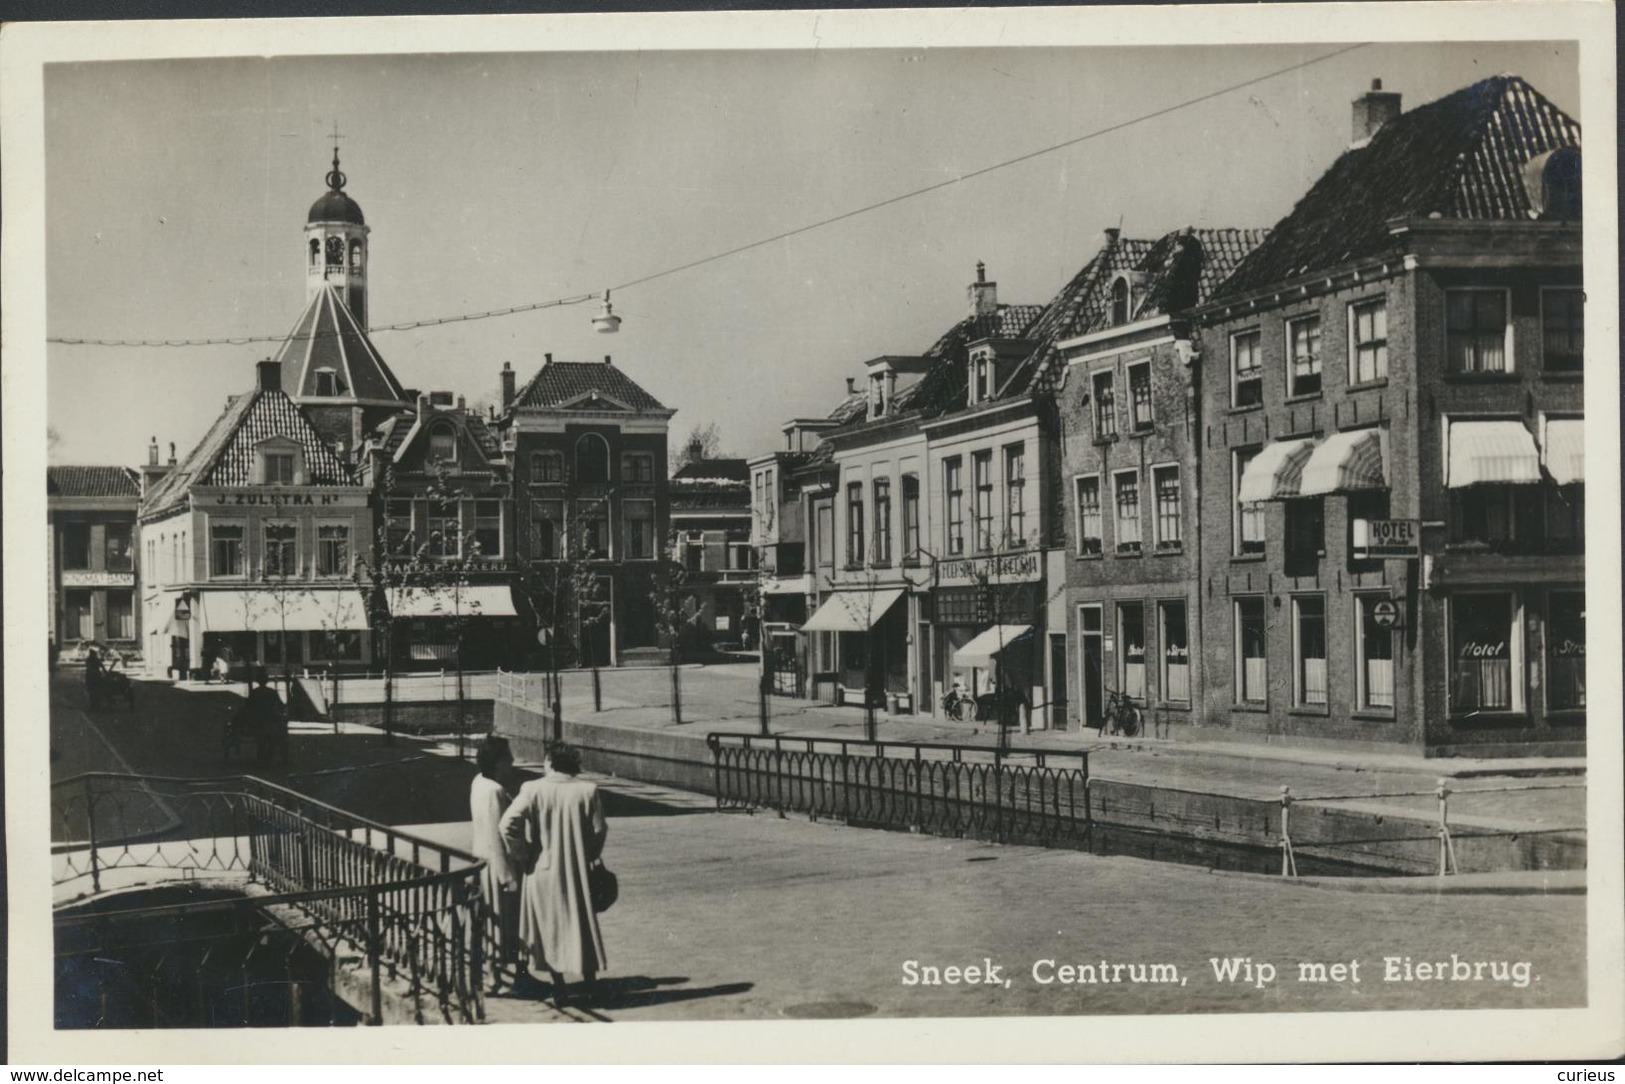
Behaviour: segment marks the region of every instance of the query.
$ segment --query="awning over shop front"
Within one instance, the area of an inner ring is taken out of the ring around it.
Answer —
[[[1546,423],[1542,452],[1544,465],[1554,481],[1560,486],[1584,482],[1584,444],[1583,421],[1579,419],[1549,419]]]
[[[1342,493],[1387,489],[1389,485],[1386,467],[1386,432],[1377,428],[1335,433],[1315,448],[1302,470],[1298,495],[1305,497]]]
[[[506,585],[468,585],[457,588],[446,586],[430,588],[411,588],[390,592],[391,614],[397,618],[513,617],[517,616],[510,587]]]
[[[1485,421],[1455,421],[1450,424],[1447,437],[1448,447],[1445,484],[1449,489],[1489,483],[1531,484],[1540,482],[1540,457],[1533,438],[1522,422],[1514,420],[1489,420]]]
[[[1004,650],[1030,639],[1032,631],[1031,625],[996,625],[980,633],[953,654],[954,665],[979,666],[986,665]]]
[[[1261,449],[1247,465],[1238,486],[1237,503],[1253,503],[1291,498],[1299,494],[1300,476],[1306,461],[1310,458],[1314,445],[1310,437],[1273,442]]]
[[[904,594],[904,588],[895,589],[851,590],[837,591],[824,601],[813,615],[802,627],[802,631],[839,632],[862,632],[872,628]]]
[[[193,603],[193,628],[210,633],[255,631],[261,632],[346,631],[362,631],[368,628],[364,599],[358,590],[347,588],[291,588],[284,590],[203,590]]]

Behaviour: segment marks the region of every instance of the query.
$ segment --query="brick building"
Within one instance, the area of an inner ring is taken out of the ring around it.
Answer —
[[[138,573],[136,525],[141,490],[135,471],[119,466],[51,466],[47,468],[47,516],[49,533],[50,637],[68,657],[76,657],[81,642],[99,642],[125,653],[142,652],[141,616],[136,587]],[[149,450],[156,462],[157,444]]]
[[[1440,754],[1573,749],[1584,740],[1585,637],[1582,300],[1578,125],[1517,76],[1495,76],[1408,112],[1378,85],[1354,104],[1354,142],[1201,309],[1201,722],[1211,735],[1251,739],[1384,744]]]
[[[759,632],[758,549],[752,544],[750,470],[744,458],[706,458],[697,439],[689,447],[687,461],[670,478],[670,522],[675,559],[684,567],[683,600],[687,626],[694,640],[686,647],[703,650],[725,645],[756,646],[742,643],[748,617],[757,624],[750,626],[752,640]]]

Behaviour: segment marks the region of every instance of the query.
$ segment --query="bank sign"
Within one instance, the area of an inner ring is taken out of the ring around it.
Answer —
[[[938,566],[937,580],[940,585],[1004,584],[1035,581],[1041,578],[1042,572],[1041,556],[1037,551],[991,557],[966,558],[941,561]]]
[[[1354,557],[1370,559],[1383,558],[1405,558],[1414,559],[1420,556],[1419,522],[1415,520],[1371,520],[1355,520],[1353,543]]]

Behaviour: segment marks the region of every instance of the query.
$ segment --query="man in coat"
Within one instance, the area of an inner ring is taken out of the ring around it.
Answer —
[[[521,887],[519,933],[535,975],[545,969],[552,977],[555,1004],[563,1001],[564,973],[581,974],[583,987],[589,990],[598,972],[608,963],[589,888],[589,866],[600,857],[608,831],[595,784],[576,778],[580,768],[580,752],[562,742],[551,744],[545,762],[546,775],[523,785],[499,824],[510,853],[524,862],[535,856]]]
[[[267,671],[261,666],[255,673],[256,686],[251,690],[241,711],[243,720],[256,742],[257,762],[262,767],[268,767],[275,763],[286,765],[288,761],[288,722],[286,710],[278,693],[270,687]]]

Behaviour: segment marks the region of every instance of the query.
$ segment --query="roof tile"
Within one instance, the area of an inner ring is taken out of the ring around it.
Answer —
[[[47,496],[74,498],[100,498],[104,497],[137,499],[141,493],[135,470],[119,466],[65,465],[47,467]]]
[[[513,407],[544,408],[561,406],[595,391],[637,410],[665,410],[663,405],[612,363],[548,361],[515,396]]]

